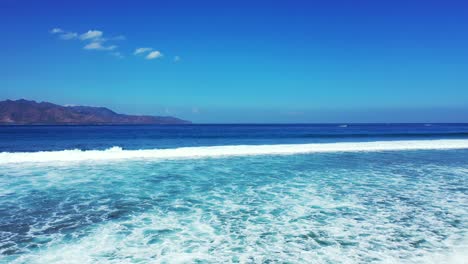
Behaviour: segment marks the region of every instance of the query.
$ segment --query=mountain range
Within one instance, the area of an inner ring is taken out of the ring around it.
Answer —
[[[162,124],[166,125],[175,124],[188,124],[192,122],[169,116],[126,115],[117,113],[105,107],[77,106],[63,106],[47,102],[39,102],[23,99],[18,100],[10,100],[0,101],[0,125],[58,125],[62,124],[67,125],[97,125],[120,124]]]

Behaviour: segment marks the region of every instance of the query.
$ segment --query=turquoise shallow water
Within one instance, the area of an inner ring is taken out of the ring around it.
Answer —
[[[162,160],[131,160],[0,164],[0,262],[7,263],[277,263],[464,263],[468,250],[468,150],[415,150],[411,151],[348,152],[299,154],[282,156],[274,155]]]

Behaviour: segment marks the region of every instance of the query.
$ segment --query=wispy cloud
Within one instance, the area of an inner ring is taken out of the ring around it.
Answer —
[[[78,34],[74,32],[67,32],[60,35],[60,37],[61,39],[68,40],[74,39],[78,37]]]
[[[124,35],[119,35],[112,37],[105,35],[103,31],[94,29],[81,33],[69,31],[64,30],[61,28],[56,27],[51,29],[48,33],[55,35],[60,39],[65,40],[79,40],[84,43],[83,49],[86,50],[104,51],[108,51],[108,54],[117,58],[123,58],[125,57],[119,49],[117,45],[113,44],[117,41],[122,41],[127,39]],[[153,49],[152,47],[139,47],[134,50],[133,55],[140,56],[148,60],[160,59],[160,58],[164,57],[161,51]],[[174,62],[178,62],[181,60],[180,56],[174,56],[173,59]]]
[[[63,29],[59,28],[54,28],[49,31],[52,34],[56,34],[58,35],[60,39],[67,40],[74,39],[78,37],[78,34],[74,32],[72,32],[64,31]]]
[[[85,33],[79,34],[75,32],[66,31],[60,28],[54,28],[50,30],[50,34],[57,34],[60,39],[67,40],[78,39],[86,43],[83,47],[83,49],[87,50],[110,51],[114,51],[109,54],[116,57],[122,58],[124,57],[121,52],[117,51],[118,46],[108,42],[115,41],[125,40],[125,36],[121,35],[115,37],[105,38],[103,31],[97,30],[89,30]]]
[[[118,47],[115,45],[104,46],[100,43],[102,42],[91,42],[84,46],[84,49],[89,50],[114,50]]]
[[[164,55],[159,51],[153,51],[149,53],[145,58],[149,60],[160,58]]]
[[[139,48],[135,49],[134,54],[135,55],[137,55],[152,51],[152,48],[145,47],[143,48]]]
[[[50,30],[51,35],[52,34],[56,34],[61,33],[64,31],[62,29],[58,28],[54,28]]]
[[[90,30],[80,35],[80,39],[83,40],[92,40],[101,38],[103,36],[103,32],[98,30]]]
[[[163,55],[160,51],[156,50],[152,50],[154,49],[150,47],[143,47],[139,48],[136,48],[134,52],[134,55],[142,55],[146,54],[145,58],[148,60],[151,60],[163,57]]]

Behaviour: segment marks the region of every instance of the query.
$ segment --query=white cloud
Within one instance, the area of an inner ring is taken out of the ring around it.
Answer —
[[[104,33],[99,30],[88,30],[87,32],[80,34],[79,33],[66,31],[60,28],[53,28],[49,31],[51,34],[55,34],[61,39],[66,40],[70,40],[75,39],[82,40],[84,43],[83,49],[88,50],[111,51],[107,54],[119,58],[125,58],[119,50],[117,45],[110,45],[116,41],[121,41],[127,38],[123,35],[119,35],[112,37],[104,37]],[[161,52],[150,47],[142,47],[140,48],[136,48],[133,53],[135,55],[139,55],[144,56],[145,59],[150,60],[161,58],[164,56]],[[178,62],[181,60],[180,56],[174,56],[173,59],[174,62]]]
[[[80,35],[80,39],[83,40],[87,40],[98,39],[102,37],[103,33],[102,31],[96,30],[90,30]]]
[[[162,57],[163,56],[161,52],[159,51],[153,51],[149,53],[146,57],[146,59],[150,60]]]
[[[50,33],[53,34],[61,33],[64,31],[62,29],[58,28],[52,28],[54,29],[50,30]]]
[[[152,48],[137,48],[136,50],[135,48],[134,55],[136,55],[152,51]]]
[[[117,48],[117,46],[116,45],[104,46],[100,43],[102,42],[92,42],[84,46],[84,49],[89,50],[113,50]]]
[[[153,51],[153,48],[147,47],[144,47],[140,48],[136,48],[134,52],[134,55],[137,55],[148,54],[144,57],[149,60],[160,58],[164,56],[163,55],[160,51],[156,51],[158,50]]]
[[[68,40],[74,39],[78,37],[78,34],[74,32],[66,32],[68,33],[61,34],[60,37],[61,39]]]
[[[49,32],[52,34],[58,34],[61,39],[66,40],[74,39],[78,37],[78,34],[74,32],[67,32],[60,28],[54,28]]]

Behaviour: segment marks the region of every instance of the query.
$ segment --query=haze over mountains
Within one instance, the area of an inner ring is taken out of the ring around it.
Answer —
[[[53,125],[57,124],[76,125],[86,125],[125,124],[188,124],[192,122],[169,116],[146,116],[119,114],[107,108],[103,107],[77,106],[63,106],[47,102],[38,102],[21,99],[19,100],[12,100],[0,101],[0,125],[7,125],[11,124],[20,125]]]

